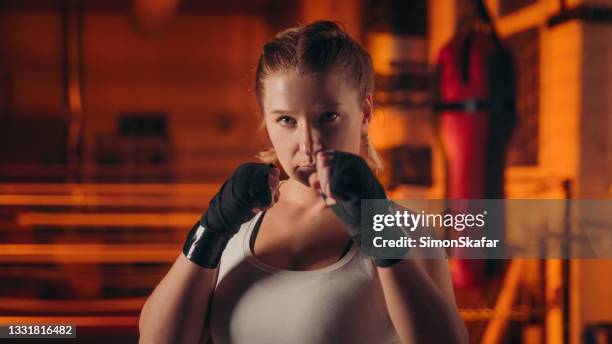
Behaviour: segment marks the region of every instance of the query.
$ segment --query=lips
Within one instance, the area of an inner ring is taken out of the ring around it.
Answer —
[[[305,175],[309,175],[315,172],[316,170],[316,165],[312,164],[314,165],[302,165],[297,167],[296,170],[297,173]]]
[[[298,170],[307,171],[314,170],[316,169],[316,165],[302,165],[297,167]]]

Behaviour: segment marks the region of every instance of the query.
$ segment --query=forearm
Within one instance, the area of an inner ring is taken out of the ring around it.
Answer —
[[[231,238],[237,233],[243,223],[247,222],[255,216],[253,209],[260,209],[273,206],[273,194],[278,188],[279,171],[272,165],[257,163],[244,163],[237,168],[233,174],[222,186],[209,203],[208,209],[188,233],[182,251],[170,270],[153,292],[143,307],[139,324],[141,343],[191,343],[206,339],[205,324],[209,301],[217,278],[218,268],[223,252]]]
[[[445,294],[434,282],[417,260],[406,259],[390,267],[377,269],[389,315],[403,343],[468,343],[467,331],[454,302],[454,298]]]
[[[142,310],[139,322],[140,343],[169,343],[196,342],[201,336],[208,307],[209,300],[218,269],[205,269],[187,260],[182,253],[177,259],[170,270],[147,300]]]
[[[384,249],[384,253],[374,245],[366,245],[372,233],[364,233],[364,229],[371,230],[375,227],[370,223],[365,225],[361,222],[363,218],[372,218],[377,215],[393,214],[398,206],[388,200],[383,187],[374,175],[363,158],[351,153],[338,151],[322,151],[317,154],[317,181],[310,184],[321,189],[323,197],[339,219],[344,223],[350,236],[356,240],[365,254],[374,258],[390,317],[402,341],[406,343],[467,343],[467,337],[464,325],[455,305],[447,262],[443,261],[433,262],[434,269],[425,269],[420,260],[410,259],[401,260],[407,253],[405,249],[395,250]],[[402,239],[406,234],[399,230],[386,230],[389,239]],[[362,213],[363,200],[379,200],[367,205],[367,213]],[[435,272],[435,278],[430,276],[430,271]]]

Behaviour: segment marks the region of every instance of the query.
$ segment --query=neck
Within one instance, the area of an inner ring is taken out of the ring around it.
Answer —
[[[315,210],[319,208],[323,209],[326,208],[325,202],[318,191],[293,179],[289,178],[284,184],[280,191],[281,193],[281,197],[286,201],[300,208],[310,209]]]

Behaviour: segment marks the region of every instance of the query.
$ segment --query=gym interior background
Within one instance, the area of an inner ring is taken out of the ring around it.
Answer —
[[[432,126],[431,76],[439,51],[453,35],[461,2],[453,0],[236,0],[214,1],[184,0],[4,0],[0,6],[0,323],[70,322],[78,326],[79,342],[135,343],[138,335],[138,314],[146,298],[174,261],[186,234],[220,184],[239,163],[249,160],[266,144],[253,92],[254,69],[261,46],[282,28],[321,19],[336,20],[371,52],[377,77],[376,112],[371,134],[374,146],[382,153],[387,167],[381,178],[394,198],[444,198],[447,187],[444,155]],[[504,193],[509,199],[609,199],[612,194],[611,174],[612,100],[612,2],[608,0],[486,0],[486,4],[500,38],[513,54],[516,70],[516,104],[518,120],[506,156]],[[608,260],[513,260],[504,274],[480,286],[456,286],[457,297],[473,343],[612,343],[612,263]]]

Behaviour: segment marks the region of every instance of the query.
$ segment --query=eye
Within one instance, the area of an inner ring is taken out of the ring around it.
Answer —
[[[337,120],[339,116],[337,113],[333,112],[326,112],[321,115],[319,119],[320,122],[333,122]]]
[[[281,116],[276,119],[276,122],[284,126],[292,126],[296,124],[296,120],[288,116]]]

